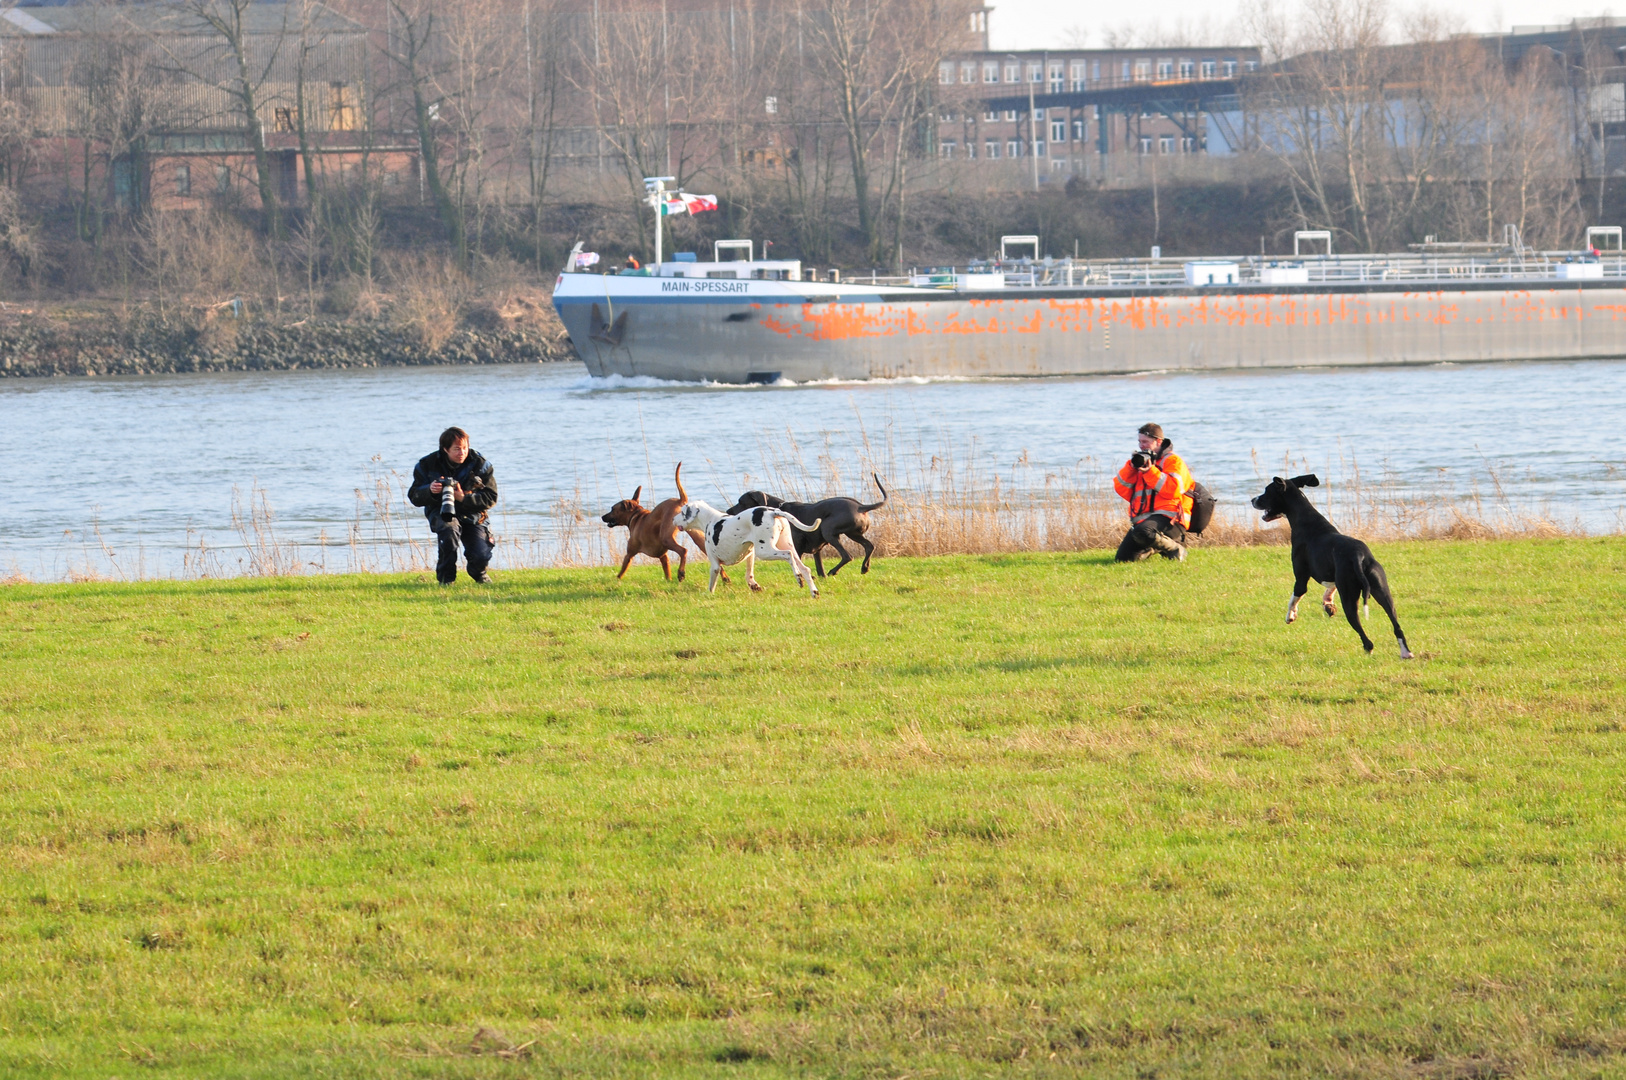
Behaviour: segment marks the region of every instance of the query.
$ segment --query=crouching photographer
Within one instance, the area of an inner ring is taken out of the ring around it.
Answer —
[[[493,466],[470,448],[468,434],[459,427],[450,427],[440,435],[439,450],[418,461],[407,497],[412,504],[423,508],[438,541],[437,579],[444,586],[456,580],[459,543],[464,549],[469,577],[480,583],[490,583],[487,569],[493,553],[494,541],[487,522],[488,512],[498,499]]]
[[[1114,479],[1114,488],[1128,503],[1132,526],[1117,549],[1116,561],[1137,561],[1156,551],[1168,559],[1184,561],[1186,555],[1186,531],[1191,525],[1193,479],[1183,460],[1172,451],[1172,442],[1164,437],[1160,425],[1149,423],[1138,428],[1138,451],[1132,455]]]

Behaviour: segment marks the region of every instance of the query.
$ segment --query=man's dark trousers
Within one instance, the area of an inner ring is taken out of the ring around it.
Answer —
[[[1184,543],[1186,535],[1184,528],[1160,514],[1155,514],[1131,528],[1122,541],[1115,557],[1118,562],[1134,561],[1156,550],[1168,557],[1173,557],[1175,550],[1169,541],[1176,545]]]
[[[427,514],[430,526],[438,538],[437,580],[442,584],[449,584],[456,580],[459,543],[463,544],[469,576],[478,582],[482,580],[493,554],[492,535],[487,525],[458,518],[442,522],[437,507]]]

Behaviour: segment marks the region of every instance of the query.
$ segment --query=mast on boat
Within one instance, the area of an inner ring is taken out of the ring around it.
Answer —
[[[655,218],[655,247],[654,266],[659,267],[663,261],[663,220],[665,213],[666,183],[676,181],[674,176],[644,178],[648,203],[652,207]]]

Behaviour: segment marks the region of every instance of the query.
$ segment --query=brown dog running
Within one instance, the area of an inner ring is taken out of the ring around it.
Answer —
[[[681,480],[681,461],[674,474],[679,497],[664,500],[651,509],[645,509],[638,503],[641,484],[629,499],[619,501],[600,519],[610,528],[625,526],[629,532],[626,554],[617,577],[623,578],[634,555],[644,555],[659,560],[667,580],[671,579],[669,553],[676,552],[679,558],[678,581],[683,581],[686,570],[686,550],[679,541],[674,516],[677,510],[688,501]],[[704,537],[696,530],[689,530],[688,535],[701,552],[705,552]]]

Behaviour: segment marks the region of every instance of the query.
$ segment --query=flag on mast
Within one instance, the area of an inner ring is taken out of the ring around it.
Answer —
[[[660,204],[660,216],[670,216],[684,214],[693,214],[715,210],[719,207],[716,195],[696,195],[680,192],[680,193],[664,195]]]

